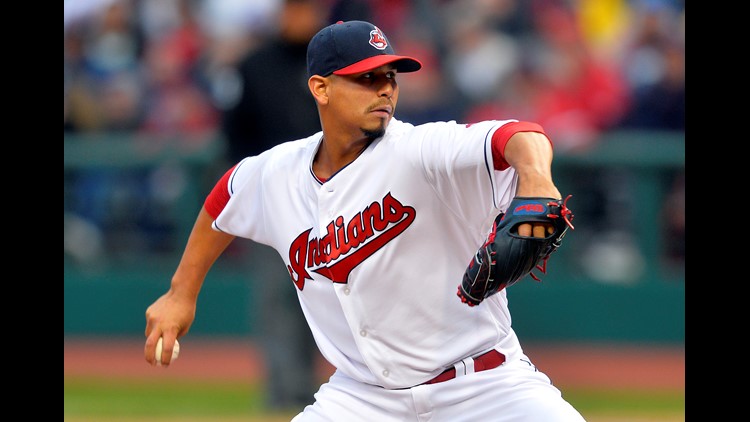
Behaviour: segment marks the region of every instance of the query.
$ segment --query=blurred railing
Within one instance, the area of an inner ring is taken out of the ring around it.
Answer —
[[[605,134],[593,148],[582,153],[570,154],[558,154],[555,158],[553,171],[560,191],[575,194],[570,200],[570,206],[576,213],[575,224],[578,231],[571,233],[565,247],[558,251],[567,258],[562,263],[581,261],[571,257],[589,251],[605,260],[598,263],[585,261],[584,267],[598,265],[601,271],[587,271],[611,282],[631,283],[665,281],[684,281],[684,256],[674,256],[673,250],[684,248],[684,236],[675,238],[668,237],[670,228],[679,224],[680,215],[684,216],[684,209],[670,209],[672,196],[683,195],[685,163],[685,144],[683,132],[623,131]],[[621,268],[619,277],[612,273],[603,275],[607,256],[602,250],[591,251],[598,246],[603,246],[613,254],[619,251],[622,265],[629,264],[631,268]],[[568,267],[570,277],[578,272]]]
[[[224,139],[216,135],[188,141],[178,138],[141,136],[127,134],[112,134],[64,135],[64,167],[66,235],[71,234],[72,240],[66,242],[66,262],[84,268],[93,266],[98,267],[143,260],[173,259],[187,238],[203,199],[213,183],[224,153],[225,145]]]
[[[681,209],[670,209],[672,196],[684,195],[685,145],[683,132],[630,131],[607,133],[589,150],[574,153],[556,152],[554,167],[555,181],[563,194],[574,194],[570,201],[576,229],[566,236],[563,247],[550,258],[548,272],[539,284],[530,280],[516,284],[509,289],[515,329],[531,340],[608,340],[670,342],[684,342],[684,225],[679,233]],[[221,136],[187,143],[182,139],[158,139],[127,135],[64,136],[65,228],[65,333],[79,335],[143,335],[143,313],[147,305],[166,289],[202,200],[226,167],[223,157],[225,144]],[[198,318],[191,331],[209,334],[245,335],[254,333],[253,291],[256,287],[235,262],[221,258],[204,287],[202,318]]]

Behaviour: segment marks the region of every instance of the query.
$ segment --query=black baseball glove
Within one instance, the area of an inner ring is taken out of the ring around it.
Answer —
[[[574,228],[571,222],[573,215],[566,205],[570,195],[564,201],[552,198],[536,197],[515,197],[510,204],[506,213],[500,213],[496,218],[491,232],[487,240],[479,249],[467,267],[457,293],[461,301],[471,306],[477,305],[487,298],[512,285],[528,274],[536,280],[540,280],[532,271],[536,269],[546,274],[546,264],[550,254],[559,248],[568,228]],[[547,237],[526,237],[518,235],[517,228],[521,223],[549,223],[553,231],[546,231]]]

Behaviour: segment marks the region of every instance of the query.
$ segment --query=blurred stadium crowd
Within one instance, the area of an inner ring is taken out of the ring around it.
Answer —
[[[482,119],[513,118],[538,122],[553,136],[557,150],[573,153],[592,147],[602,132],[625,129],[685,131],[685,19],[683,0],[318,0],[330,23],[340,20],[363,19],[379,24],[399,53],[419,57],[425,65],[421,72],[400,77],[401,93],[396,118],[414,123],[444,119],[469,122]],[[64,134],[125,133],[155,137],[178,137],[182,143],[198,145],[220,139],[222,113],[238,99],[236,63],[275,32],[275,16],[284,0],[64,0]],[[89,223],[94,228],[112,224],[113,214],[96,203],[97,195],[111,202],[120,191],[124,210],[147,188],[149,197],[173,197],[172,170],[164,168],[129,177],[103,173],[79,175],[69,189],[79,202],[66,205],[66,254],[84,260],[92,254],[81,249],[82,243],[91,249],[91,242],[72,242]],[[159,212],[153,211],[139,222],[158,236],[166,222],[159,221]],[[676,215],[684,217],[684,178],[676,180]],[[144,246],[158,250],[158,242]]]

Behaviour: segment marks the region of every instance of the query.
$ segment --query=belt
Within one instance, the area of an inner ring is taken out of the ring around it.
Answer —
[[[456,363],[453,368],[450,368],[423,384],[431,384],[443,382],[460,376],[466,375],[470,373],[493,369],[501,365],[505,360],[505,355],[493,349],[485,353],[474,358],[466,358]]]

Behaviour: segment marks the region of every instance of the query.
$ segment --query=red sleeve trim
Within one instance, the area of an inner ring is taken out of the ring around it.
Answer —
[[[228,202],[230,198],[229,191],[229,179],[236,165],[227,171],[215,185],[204,202],[204,207],[208,213],[214,220],[217,218]]]
[[[495,131],[492,137],[492,154],[494,166],[495,169],[501,171],[511,167],[505,159],[504,154],[504,150],[509,139],[517,132],[536,132],[541,133],[547,136],[542,126],[536,123],[520,121],[508,123],[502,126]],[[552,144],[551,139],[549,144]]]

